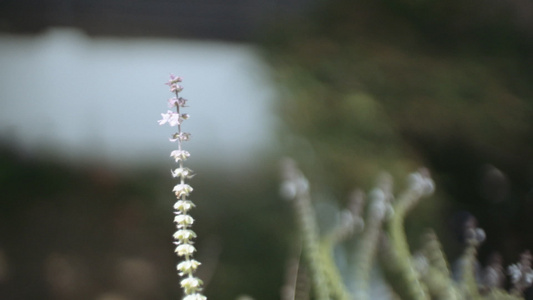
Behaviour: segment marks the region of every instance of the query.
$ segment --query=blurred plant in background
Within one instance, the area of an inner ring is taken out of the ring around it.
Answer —
[[[308,288],[312,287],[313,295],[312,299],[410,299],[417,300],[440,299],[522,299],[523,292],[533,284],[533,272],[531,268],[531,255],[529,251],[523,253],[520,262],[508,268],[512,279],[511,292],[506,292],[503,288],[504,277],[502,261],[495,262],[483,270],[478,270],[477,249],[486,238],[484,230],[477,228],[476,219],[471,216],[462,227],[465,244],[465,248],[457,266],[452,270],[440,243],[434,232],[430,229],[424,234],[421,248],[412,254],[405,235],[404,226],[405,217],[421,200],[434,192],[435,186],[426,168],[409,175],[408,184],[405,191],[396,197],[393,192],[393,182],[389,174],[382,174],[376,186],[368,195],[368,207],[365,212],[362,208],[365,196],[357,192],[343,212],[339,225],[321,234],[319,230],[308,181],[291,159],[283,162],[283,175],[282,194],[294,204],[302,241],[302,255],[311,280],[302,280],[296,271],[286,286],[285,299],[309,299]],[[381,277],[372,276],[375,261],[379,261],[385,283]],[[370,290],[372,280],[382,286],[379,291]],[[343,264],[339,264],[339,251],[344,252]],[[356,246],[350,249],[347,242],[355,240]]]
[[[196,275],[204,280],[204,293],[208,298],[233,299],[246,294],[258,299],[277,299],[283,286],[283,299],[303,298],[333,293],[341,299],[362,290],[380,300],[393,294],[382,284],[388,273],[375,267],[374,261],[382,261],[386,249],[399,249],[400,258],[393,256],[384,265],[399,273],[393,286],[406,288],[404,297],[427,293],[453,299],[456,288],[442,289],[442,283],[458,287],[449,277],[468,284],[458,289],[475,295],[476,284],[481,295],[488,295],[487,285],[531,294],[524,286],[531,279],[526,249],[533,249],[530,221],[533,211],[532,74],[533,28],[529,1],[469,1],[335,0],[320,2],[320,8],[305,17],[278,21],[262,45],[267,63],[278,82],[281,155],[294,157],[306,178],[298,181],[297,188],[312,187],[312,193],[299,195],[313,202],[296,201],[298,216],[293,218],[288,204],[278,197],[277,157],[259,154],[253,168],[223,168],[199,164],[194,182],[195,196],[199,200],[195,213],[205,221],[195,224],[197,255],[202,264]],[[175,257],[168,247],[176,228],[169,211],[168,187],[174,184],[160,166],[133,165],[122,169],[104,161],[76,165],[23,152],[14,145],[0,145],[0,297],[4,299],[176,299],[182,292],[175,281]],[[412,190],[404,178],[421,164],[428,167],[438,188],[430,199],[413,206],[405,220],[399,212],[400,195],[392,202],[393,191]],[[307,260],[316,258],[325,265],[307,265],[300,262],[300,251]],[[296,227],[306,228],[305,244],[300,246]],[[327,286],[327,290],[308,291],[312,282]],[[82,48],[80,59],[100,47]],[[477,224],[488,234],[480,247],[481,232]],[[480,262],[471,270],[474,253]],[[285,196],[296,192],[286,185]],[[238,112],[225,118],[243,118]],[[391,237],[381,239],[379,233],[387,232]],[[83,81],[79,86],[96,87]],[[226,107],[230,100],[219,100]],[[515,262],[508,270],[502,266]],[[282,276],[287,259],[286,277]],[[386,169],[391,175],[379,175]],[[421,283],[411,290],[411,283]]]
[[[533,24],[518,12],[531,10],[531,4],[476,1],[467,3],[460,1],[441,2],[388,0],[376,1],[339,1],[322,2],[319,8],[307,18],[288,21],[273,31],[265,45],[265,56],[279,84],[281,93],[279,108],[283,124],[279,133],[286,153],[295,158],[313,187],[319,236],[327,240],[327,234],[342,223],[338,207],[347,207],[346,200],[355,187],[369,191],[380,171],[389,170],[393,182],[402,183],[407,174],[422,164],[431,169],[438,189],[431,201],[423,201],[411,211],[404,225],[385,226],[391,233],[405,227],[405,249],[423,249],[425,242],[419,238],[439,236],[438,246],[450,259],[449,270],[440,269],[444,274],[449,273],[457,278],[465,248],[472,259],[474,253],[482,266],[500,274],[508,262],[514,262],[520,253],[533,247],[530,217],[533,212],[533,91],[530,84],[533,80]],[[473,217],[486,230],[488,238],[480,248],[472,246],[464,228]],[[341,269],[346,265],[344,250],[335,249],[333,258]],[[402,255],[403,264],[409,264],[407,255]],[[434,228],[435,233],[427,234],[426,228]],[[506,279],[502,286],[511,287]],[[416,297],[410,293],[403,298]]]

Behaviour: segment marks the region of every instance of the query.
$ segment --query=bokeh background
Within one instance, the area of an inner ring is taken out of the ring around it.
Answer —
[[[417,208],[405,226],[413,249],[417,247],[419,234],[427,225],[436,229],[452,262],[462,250],[459,229],[466,214],[474,214],[489,236],[480,251],[481,264],[494,250],[501,254],[506,264],[514,263],[523,249],[533,249],[533,18],[533,5],[527,1],[404,1],[400,0],[182,1],[138,1],[27,0],[0,2],[0,299],[176,299],[180,294],[172,243],[172,160],[168,157],[173,145],[167,139],[173,130],[156,124],[170,95],[164,83],[171,72],[184,77],[182,96],[188,99],[191,118],[184,126],[194,137],[186,146],[192,155],[187,165],[198,174],[193,178],[198,257],[203,264],[198,274],[206,283],[205,295],[213,299],[235,299],[248,295],[257,299],[279,299],[288,261],[299,245],[290,204],[279,197],[278,161],[285,156],[293,156],[310,179],[320,208],[318,218],[324,228],[331,227],[353,188],[370,189],[380,171],[390,171],[401,190],[406,174],[427,165],[437,182],[437,194]]]

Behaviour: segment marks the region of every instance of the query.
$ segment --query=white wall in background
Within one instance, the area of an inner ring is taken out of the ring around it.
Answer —
[[[223,165],[237,163],[250,163],[257,152],[273,146],[275,119],[273,111],[274,89],[256,50],[252,45],[149,38],[91,38],[74,29],[58,28],[36,36],[0,35],[0,139],[13,141],[26,152],[36,154],[45,149],[72,160],[101,159],[111,162],[130,163],[137,161],[167,161],[168,152],[174,147],[167,139],[173,131],[169,126],[159,126],[156,122],[167,109],[166,100],[172,96],[165,84],[170,72],[182,76],[184,89],[181,95],[190,101],[186,111],[192,116],[184,125],[184,130],[192,133],[193,139],[185,146],[199,161]]]

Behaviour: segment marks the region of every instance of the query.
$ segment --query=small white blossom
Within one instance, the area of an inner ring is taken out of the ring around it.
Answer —
[[[184,161],[189,157],[190,157],[190,153],[188,151],[182,150],[175,150],[171,152],[170,156],[174,158],[177,161],[175,162]]]
[[[171,170],[172,176],[174,177],[187,178],[191,178],[195,175],[192,174],[193,171],[192,170],[188,168],[184,168],[180,167],[181,168],[176,168],[175,170]]]
[[[410,174],[408,178],[409,187],[413,190],[417,190],[418,191],[423,195],[429,195],[433,193],[435,189],[435,185],[433,180],[428,176],[430,175],[426,175],[420,172],[416,172],[411,174]]]
[[[200,294],[190,294],[192,295],[187,295],[187,296],[182,299],[184,300],[204,300],[208,299],[204,296]]]
[[[169,125],[172,126],[176,126],[181,124],[183,120],[183,119],[180,115],[173,113],[175,114],[172,114],[168,121]]]
[[[178,256],[189,256],[193,254],[196,250],[196,249],[193,245],[187,244],[180,244],[179,246],[178,244],[175,250],[175,254],[176,252]]]
[[[511,280],[513,284],[517,284],[518,282],[522,281],[528,286],[532,284],[533,282],[533,272],[530,268],[524,267],[521,263],[517,263],[517,264],[510,265],[508,268],[508,272],[511,277]]]
[[[193,189],[190,185],[186,184],[177,184],[173,189],[173,190],[178,198],[182,197],[183,196],[189,196],[189,195],[193,190]]]
[[[189,277],[184,279],[180,282],[181,284],[181,286],[184,290],[186,294],[189,294],[194,293],[200,290],[201,290],[202,281],[200,279],[193,277]]]
[[[195,206],[194,203],[189,200],[178,200],[174,205],[174,209],[179,212],[181,213],[185,213]]]
[[[190,117],[186,114],[184,114],[180,115],[169,110],[165,113],[161,114],[162,118],[161,120],[158,120],[159,125],[163,125],[163,124],[167,123],[171,126],[176,126],[181,124],[183,120],[184,120]]]
[[[189,229],[181,229],[177,231],[176,231],[173,236],[175,240],[179,241],[180,245],[182,243],[190,243],[192,239],[196,237],[196,233],[193,231]]]
[[[385,196],[385,194],[382,189],[377,188],[377,189],[372,190],[370,194],[370,198],[372,199],[370,206],[370,213],[372,217],[381,220],[384,218],[388,210],[387,203]]]
[[[481,228],[476,228],[475,231],[475,237],[478,243],[480,243],[484,242],[486,238],[486,234],[484,230]]]
[[[419,275],[420,276],[424,276],[426,275],[428,271],[430,266],[428,258],[423,254],[420,252],[413,254],[412,260],[412,264]]]
[[[177,266],[177,270],[180,271],[179,275],[182,276],[186,274],[191,274],[195,272],[198,267],[201,263],[193,259],[190,260],[181,262]]]
[[[192,225],[194,223],[194,219],[189,215],[176,215],[174,219],[174,222],[178,224],[179,228],[184,228],[184,227]]]
[[[511,281],[514,283],[516,283],[521,279],[522,275],[521,269],[521,265],[518,263],[519,264],[514,264],[509,266],[508,268],[508,272],[511,277]]]
[[[168,113],[163,113],[161,114],[162,118],[161,120],[158,120],[159,125],[163,125],[163,124],[167,123],[173,114],[173,112],[169,110],[169,111],[166,112]]]
[[[524,279],[525,282],[528,286],[533,284],[533,271],[529,271],[529,272],[525,274]]]

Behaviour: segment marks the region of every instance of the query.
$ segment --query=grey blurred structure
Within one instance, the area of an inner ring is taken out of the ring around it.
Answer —
[[[0,139],[32,153],[50,145],[50,153],[61,153],[61,158],[70,157],[72,161],[79,160],[83,151],[97,161],[104,159],[115,163],[129,155],[129,163],[156,157],[167,157],[165,144],[166,134],[155,121],[164,110],[167,93],[159,81],[171,72],[177,72],[186,79],[184,96],[193,102],[191,114],[195,120],[190,129],[194,136],[191,150],[199,153],[201,149],[212,149],[209,143],[217,145],[217,157],[206,153],[197,157],[202,161],[207,161],[206,157],[216,157],[218,161],[229,162],[219,157],[234,157],[234,161],[244,161],[257,155],[249,149],[262,149],[271,144],[270,132],[275,120],[270,110],[274,92],[255,45],[273,24],[304,15],[320,0],[263,1],[259,0],[146,1],[134,0],[0,0],[0,100]],[[22,78],[37,69],[41,78],[33,88],[39,91],[39,101],[33,102],[34,92],[24,87]],[[11,118],[30,104],[38,122],[30,125],[19,118]],[[84,113],[79,118],[70,112],[82,109]],[[162,99],[159,105],[153,99]]]
[[[274,1],[254,0],[205,0],[199,1],[181,0],[177,1],[161,0],[148,1],[142,0],[8,0],[0,2],[0,31],[15,33],[33,33],[42,31],[52,26],[76,27],[91,35],[150,36],[158,36],[188,38],[213,39],[236,41],[249,41],[261,33],[264,28],[265,24],[271,24],[288,17],[294,17],[308,10],[318,0],[278,0]]]

